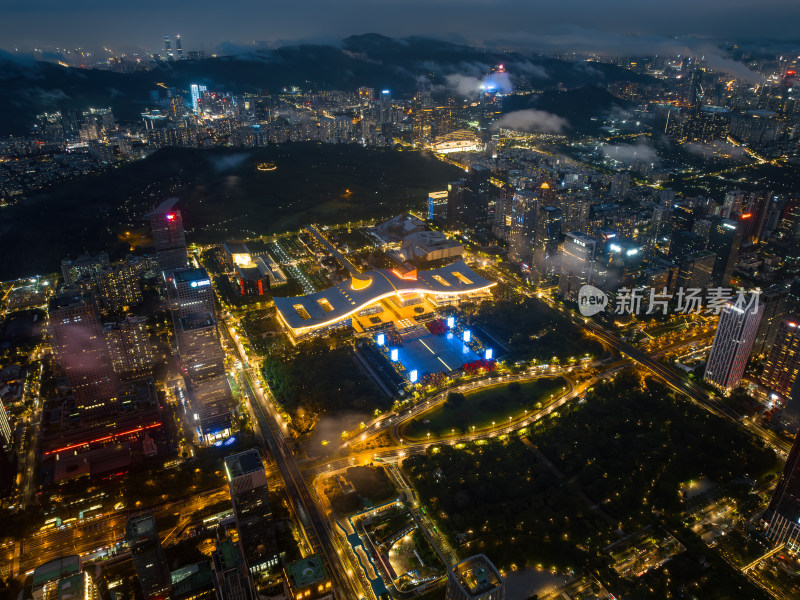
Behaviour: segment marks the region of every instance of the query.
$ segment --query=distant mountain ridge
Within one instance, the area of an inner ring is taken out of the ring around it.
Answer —
[[[222,89],[234,92],[276,92],[289,87],[353,90],[361,86],[392,89],[394,96],[407,95],[422,87],[444,90],[454,76],[480,77],[497,64],[504,64],[511,79],[537,89],[554,89],[559,85],[569,88],[600,85],[622,80],[652,80],[613,65],[598,63],[570,62],[523,53],[486,50],[428,38],[416,37],[397,39],[374,34],[347,37],[340,45],[306,44],[207,59],[162,63],[151,71],[123,74],[94,69],[77,69],[21,58],[0,50],[0,135],[25,135],[37,113],[60,108],[84,109],[90,105],[112,107],[116,116],[122,121],[135,120],[148,103],[148,92],[160,84],[186,91],[191,83],[205,84],[211,89]]]

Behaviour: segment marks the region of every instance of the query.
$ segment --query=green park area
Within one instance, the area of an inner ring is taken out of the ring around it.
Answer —
[[[292,426],[299,434],[309,433],[322,416],[335,414],[339,411],[358,411],[371,413],[376,409],[388,409],[391,405],[391,399],[381,392],[370,376],[356,364],[352,346],[345,344],[331,348],[330,344],[337,341],[318,338],[282,352],[276,351],[265,358],[263,365],[263,373],[275,397],[292,417]]]
[[[525,565],[599,573],[626,597],[653,599],[691,595],[700,598],[762,598],[762,594],[684,525],[687,509],[680,497],[680,483],[705,478],[749,506],[757,488],[774,479],[779,463],[773,451],[744,429],[664,390],[658,382],[627,375],[596,385],[584,402],[565,405],[556,416],[541,420],[523,434],[502,439],[483,440],[457,447],[446,444],[429,448],[427,454],[406,458],[402,467],[415,486],[427,512],[463,555],[484,553],[501,569]],[[663,527],[685,547],[686,551],[641,578],[622,580],[613,570],[610,557],[601,551],[605,546],[647,527]],[[750,480],[750,486],[735,485]]]
[[[446,401],[430,411],[420,415],[405,425],[401,432],[402,436],[410,440],[419,440],[427,437],[428,433],[433,437],[437,437],[470,432],[473,427],[477,430],[488,429],[492,427],[493,422],[498,425],[507,422],[509,417],[515,419],[525,415],[525,411],[534,412],[546,406],[561,395],[565,389],[569,390],[567,381],[561,377],[544,377],[533,381],[501,383],[466,394],[451,393]]]

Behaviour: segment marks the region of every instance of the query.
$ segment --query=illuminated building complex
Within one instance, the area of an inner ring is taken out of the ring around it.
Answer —
[[[171,584],[170,571],[160,542],[158,533],[152,513],[148,512],[142,514],[131,516],[127,519],[126,525],[125,540],[128,545],[142,592],[144,600],[165,600],[171,597]]]
[[[170,212],[155,212],[151,214],[150,221],[157,257],[159,271],[166,271],[186,267],[188,263],[188,256],[186,246],[185,235],[180,211],[172,211]]]
[[[275,567],[279,561],[274,522],[270,504],[267,477],[261,457],[258,450],[253,449],[225,458],[225,468],[233,506],[238,536],[248,568],[252,572],[261,571]]]
[[[64,369],[75,398],[76,405],[83,418],[107,415],[116,408],[118,390],[116,378],[102,328],[90,295],[86,294],[68,294],[52,298],[49,305],[49,326],[53,341],[53,350],[58,362]]]
[[[355,275],[351,278],[325,291],[298,297],[275,297],[274,301],[281,321],[296,338],[329,327],[344,324],[356,313],[387,298],[395,297],[402,300],[403,297],[422,296],[431,297],[435,302],[450,303],[464,297],[478,297],[486,293],[495,283],[485,279],[473,271],[462,260],[436,270],[402,273],[397,270],[377,270]]]
[[[110,313],[117,313],[142,302],[142,292],[140,282],[143,266],[138,258],[132,257],[128,260],[102,269],[94,276],[95,288],[97,292],[101,311],[105,314]]]
[[[0,445],[11,445],[13,437],[7,412],[2,400],[0,397]]]
[[[452,566],[448,572],[445,600],[505,600],[505,582],[493,563],[484,555],[475,555]]]
[[[764,308],[761,303],[756,307],[748,306],[746,300],[740,298],[735,302],[731,302],[722,308],[717,328],[708,360],[704,376],[705,380],[725,390],[730,390],[738,386],[745,369],[755,338],[759,322],[762,316]]]
[[[75,554],[54,559],[37,567],[32,573],[31,582],[31,597],[35,600],[95,600],[98,596],[97,588],[88,573],[82,569],[80,557]]]

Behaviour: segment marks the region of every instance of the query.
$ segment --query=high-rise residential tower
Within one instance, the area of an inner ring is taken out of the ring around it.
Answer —
[[[188,266],[188,256],[182,219],[180,211],[171,211],[169,212],[157,212],[151,213],[150,220],[156,251],[159,271],[167,271]]]
[[[764,309],[763,304],[758,303],[758,295],[742,295],[729,302],[721,309],[719,321],[705,370],[704,379],[724,390],[731,390],[739,385],[747,363]]]

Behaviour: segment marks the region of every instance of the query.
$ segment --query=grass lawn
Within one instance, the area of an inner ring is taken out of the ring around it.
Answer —
[[[402,432],[403,437],[411,440],[425,438],[429,432],[436,437],[450,434],[452,429],[457,433],[470,430],[474,425],[476,429],[490,428],[493,422],[500,423],[508,420],[509,416],[517,418],[526,410],[534,411],[549,403],[551,393],[554,399],[560,396],[562,388],[567,386],[567,381],[560,377],[544,378],[518,384],[510,383],[502,383],[465,395],[461,401],[451,399],[428,412],[418,416],[403,427]]]

